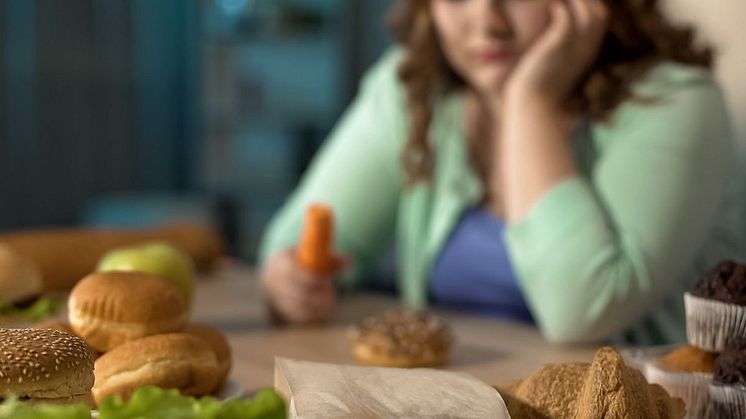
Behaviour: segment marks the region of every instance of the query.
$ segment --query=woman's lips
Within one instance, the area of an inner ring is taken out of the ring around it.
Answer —
[[[480,51],[475,54],[475,57],[478,62],[482,64],[488,64],[502,62],[510,60],[515,57],[515,52],[509,49],[493,49],[491,50],[486,50]]]

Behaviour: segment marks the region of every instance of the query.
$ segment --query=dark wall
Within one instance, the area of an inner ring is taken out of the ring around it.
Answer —
[[[0,0],[0,165],[0,229],[77,222],[81,207],[99,195],[125,191],[185,191],[191,187],[195,151],[199,128],[197,87],[199,76],[197,0]]]

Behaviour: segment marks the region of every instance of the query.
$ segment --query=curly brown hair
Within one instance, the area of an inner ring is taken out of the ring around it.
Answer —
[[[708,68],[712,67],[713,51],[710,47],[695,45],[695,32],[692,28],[674,25],[662,15],[657,0],[603,0],[609,10],[609,27],[596,61],[578,83],[566,104],[566,109],[573,114],[587,116],[593,120],[604,121],[615,107],[625,100],[632,98],[631,84],[655,64],[665,60]],[[410,184],[430,179],[432,164],[432,152],[428,144],[428,134],[435,101],[444,93],[464,86],[464,81],[449,64],[440,46],[430,11],[430,0],[399,0],[389,13],[388,22],[397,40],[404,48],[405,52],[398,69],[398,76],[405,87],[409,117],[409,132],[402,154],[402,163]]]

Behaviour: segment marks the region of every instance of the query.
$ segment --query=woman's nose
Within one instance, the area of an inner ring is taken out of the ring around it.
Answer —
[[[476,0],[477,6],[474,10],[475,13],[474,18],[480,31],[482,31],[493,37],[510,37],[512,34],[512,27],[506,7],[505,0]]]

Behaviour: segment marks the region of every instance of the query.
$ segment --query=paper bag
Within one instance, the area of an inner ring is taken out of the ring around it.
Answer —
[[[275,388],[288,402],[290,418],[312,419],[317,418],[352,418],[361,419],[384,418],[430,418],[479,419],[492,418],[497,419],[510,418],[504,402],[495,389],[466,374],[427,369],[402,369],[347,366],[324,364],[277,358],[275,366]]]

